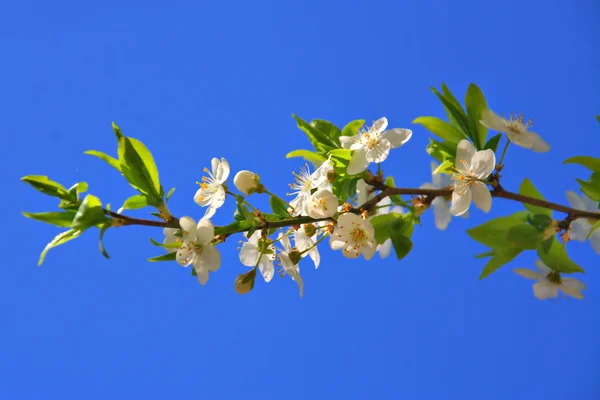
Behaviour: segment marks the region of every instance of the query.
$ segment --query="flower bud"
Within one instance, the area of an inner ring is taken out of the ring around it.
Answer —
[[[242,295],[246,294],[252,290],[253,288],[256,275],[256,268],[254,268],[247,273],[243,274],[239,274],[235,281],[234,287],[236,292]]]
[[[234,178],[234,184],[238,190],[246,195],[253,193],[259,188],[260,183],[260,179],[258,175],[250,171],[242,170],[237,173]]]
[[[304,231],[307,237],[311,237],[315,235],[317,231],[315,225],[311,224],[305,224],[304,227]]]
[[[291,261],[293,265],[297,265],[301,259],[302,257],[302,256],[298,250],[293,250],[288,254],[290,261]]]

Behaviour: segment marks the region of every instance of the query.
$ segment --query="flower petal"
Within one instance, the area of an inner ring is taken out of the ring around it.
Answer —
[[[466,140],[461,140],[457,146],[456,159],[456,165],[458,166],[464,161],[470,164],[472,160],[476,153],[476,149],[470,141]]]
[[[318,249],[316,246],[309,250],[308,254],[315,265],[315,269],[319,267],[320,263],[320,254]]]
[[[196,272],[198,281],[201,285],[205,285],[208,281],[209,277],[209,271],[205,269],[197,269],[195,270]]]
[[[494,130],[498,132],[506,132],[507,128],[507,120],[501,117],[496,114],[490,109],[484,109],[481,113],[481,123],[488,128]]]
[[[445,230],[448,226],[451,220],[452,216],[448,205],[446,200],[440,197],[436,197],[432,202],[433,212],[434,210],[435,226],[440,230]]]
[[[198,244],[207,244],[211,242],[214,238],[214,227],[210,220],[206,219],[201,219],[198,223],[196,227],[196,236]]]
[[[581,242],[585,242],[591,230],[591,225],[585,220],[581,219],[577,219],[570,224],[569,229],[569,235],[570,239]]]
[[[339,250],[344,248],[345,246],[345,238],[341,237],[343,238],[338,237],[336,233],[335,233],[330,236],[330,246],[332,250]]]
[[[595,252],[600,255],[600,229],[598,229],[594,231],[589,239],[591,245]]]
[[[389,256],[392,247],[392,243],[391,239],[388,238],[383,244],[379,245],[378,244],[377,251],[379,252],[381,259],[384,259]]]
[[[412,131],[408,129],[398,128],[394,128],[383,132],[382,137],[386,139],[390,142],[392,148],[399,148],[410,139],[412,135]]]
[[[350,175],[355,175],[360,173],[364,171],[367,167],[369,163],[366,158],[366,152],[364,148],[360,148],[353,153],[346,172]]]
[[[544,277],[553,271],[545,264],[540,260],[536,260],[535,263],[535,265],[542,277]]]
[[[514,268],[514,272],[519,275],[526,278],[535,280],[539,280],[544,278],[544,276],[540,274],[533,270],[525,268]]]
[[[380,163],[386,160],[389,154],[391,148],[391,144],[388,140],[384,138],[380,138],[377,143],[373,148],[367,148],[365,154],[366,160],[369,162]]]
[[[365,259],[366,260],[370,260],[373,256],[377,250],[377,246],[374,240],[375,239],[369,239],[373,241],[373,245],[368,244],[364,245],[362,249],[363,249],[362,253]]]
[[[245,242],[240,250],[239,257],[240,261],[244,266],[253,267],[255,266],[258,259],[260,253],[257,247],[249,242]]]
[[[214,177],[217,182],[221,183],[221,184],[225,182],[228,177],[230,173],[230,168],[229,164],[225,158],[221,158],[221,161],[218,166],[216,171],[213,170]]]
[[[353,137],[351,136],[340,136],[339,139],[342,148],[346,149],[350,149],[352,142]]]
[[[547,281],[542,281],[534,284],[533,287],[534,296],[540,300],[545,300],[549,298],[554,298],[558,297],[558,286],[551,283]]]
[[[584,283],[574,278],[562,278],[562,282],[559,286],[559,290],[572,297],[578,299],[583,299],[584,297],[581,291],[586,288]]]
[[[264,255],[263,256],[259,264],[259,269],[264,279],[267,283],[271,281],[274,275],[274,267],[272,262]]]
[[[470,166],[476,176],[480,179],[484,179],[488,177],[492,172],[494,170],[496,161],[494,152],[490,149],[486,149],[488,150],[478,151],[473,157]]]
[[[194,242],[196,239],[196,223],[191,217],[187,216],[180,217],[179,223],[182,230],[182,236],[184,241],[189,242]]]
[[[434,174],[434,171],[441,165],[434,161],[431,161],[430,166],[431,167],[432,179],[433,186],[436,188],[442,188],[442,186],[443,174]]]
[[[356,184],[357,202],[358,206],[362,205],[368,201],[369,194],[368,191],[368,187],[366,183],[363,179],[359,179]]]
[[[212,272],[216,271],[220,268],[221,260],[220,254],[218,250],[214,246],[210,245],[204,245],[200,254],[195,261],[194,265],[195,269],[202,268]]]
[[[208,205],[209,205],[212,200],[212,196],[213,192],[205,189],[199,188],[196,192],[194,196],[194,200],[199,206],[204,207]]]
[[[527,132],[516,132],[511,130],[507,130],[506,133],[508,137],[512,142],[521,147],[529,149],[533,146],[534,141],[534,137],[530,136]]]
[[[471,203],[472,197],[471,190],[467,190],[462,196],[455,191],[453,191],[452,195],[450,211],[454,216],[460,216],[468,210]]]
[[[286,235],[281,231],[278,236],[278,239],[283,246],[285,251],[289,253],[292,249],[291,243],[288,236]]]
[[[580,210],[585,210],[585,204],[583,199],[576,192],[569,190],[566,193],[567,199],[571,207]]]
[[[369,130],[372,131],[382,132],[386,129],[388,125],[388,121],[386,117],[383,117],[375,121]]]
[[[201,218],[207,220],[211,218],[215,215],[216,211],[216,208],[211,205],[212,206],[207,207],[207,208],[203,217]]]
[[[186,242],[184,242],[181,248],[178,249],[176,255],[176,259],[177,263],[184,267],[185,267],[189,266],[192,262],[193,251],[192,248],[190,244]]]
[[[532,132],[527,132],[522,134],[529,136],[532,142],[531,150],[535,152],[547,152],[550,150],[550,146],[539,134]]]
[[[492,201],[492,197],[490,192],[488,188],[483,183],[479,182],[474,182],[471,187],[472,195],[472,199],[476,206],[481,210],[485,212],[489,212],[491,208]]]

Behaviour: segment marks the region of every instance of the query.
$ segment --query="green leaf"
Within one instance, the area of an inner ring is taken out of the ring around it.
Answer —
[[[342,176],[343,177],[338,176],[332,185],[332,191],[336,196],[340,200],[345,202],[349,198],[353,198],[356,194],[356,185],[357,181],[362,178],[359,176],[352,176],[354,177]]]
[[[270,199],[270,205],[273,212],[276,215],[283,218],[288,218],[291,216],[290,215],[287,210],[287,204],[277,197],[271,196]]]
[[[532,224],[534,226],[538,228],[538,230],[542,230],[546,228],[551,224],[552,220],[552,218],[546,214],[534,214],[536,215],[532,215],[528,216],[528,222]]]
[[[565,245],[558,242],[555,237],[551,237],[547,242],[551,245],[545,244],[540,244],[537,252],[542,262],[548,266],[551,269],[555,271],[567,273],[580,272],[584,272],[583,268],[571,260],[566,251]]]
[[[112,122],[112,127],[115,134],[117,138],[117,140],[120,140],[124,136],[122,132],[118,126],[115,122]]]
[[[160,196],[161,188],[157,168],[151,153],[142,142],[136,139],[122,136],[119,140],[119,158],[121,165],[121,169],[123,174],[131,185],[142,193],[148,195],[155,197],[157,203],[162,200]]]
[[[146,196],[142,194],[138,194],[130,197],[126,199],[122,207],[124,209],[134,210],[143,208],[149,206]]]
[[[373,217],[370,221],[375,231],[375,239],[378,244],[382,244],[390,237],[390,233],[388,229],[388,225],[393,221],[399,218],[402,214],[394,213],[384,214]]]
[[[426,148],[427,153],[439,162],[442,163],[447,160],[451,161],[453,162],[456,156],[456,152],[457,148],[453,143],[444,142],[440,142],[430,138],[430,142]]]
[[[594,172],[600,172],[600,158],[598,158],[587,156],[577,156],[566,159],[562,164],[577,164],[581,165],[590,170]]]
[[[113,157],[105,153],[99,151],[93,150],[89,150],[84,152],[84,154],[86,154],[94,156],[104,161],[114,168],[118,171],[121,172],[121,165],[119,161]]]
[[[467,138],[463,133],[452,125],[440,119],[435,117],[423,116],[424,117],[419,117],[412,121],[413,124],[420,124],[432,133],[444,140],[453,143],[457,144],[461,140]]]
[[[432,171],[432,175],[439,174],[448,174],[452,172],[455,163],[449,160],[446,160],[440,164],[436,169]]]
[[[67,211],[63,212],[45,212],[35,213],[21,212],[25,217],[33,219],[47,223],[55,226],[64,227],[71,227],[72,221],[75,216],[75,212],[71,211]]]
[[[316,129],[322,132],[330,138],[333,142],[337,144],[338,140],[342,133],[339,128],[332,123],[328,121],[319,119],[313,119],[310,124]]]
[[[514,246],[507,240],[507,232],[514,226],[520,225],[526,222],[528,213],[523,211],[524,212],[518,212],[509,216],[496,218],[476,227],[467,230],[467,232],[472,238],[488,247],[495,249],[504,248],[510,248]]]
[[[365,120],[362,120],[358,119],[360,120],[355,120],[350,122],[346,124],[342,131],[341,136],[352,136],[356,135],[361,127],[365,125]]]
[[[596,116],[597,121],[600,122],[600,116]]]
[[[530,197],[541,200],[545,200],[545,199],[528,178],[525,178],[520,187],[519,192],[522,195]],[[553,212],[549,209],[525,203],[523,204],[527,210],[534,214],[541,214],[551,216]]]
[[[307,150],[294,150],[286,155],[286,158],[303,157],[307,161],[312,163],[315,168],[316,168],[326,161],[326,158],[318,153]]]
[[[94,226],[107,221],[108,219],[104,213],[100,200],[95,196],[88,194],[84,199],[79,208],[73,220],[71,227],[82,231],[92,226]]]
[[[523,251],[519,248],[505,248],[503,249],[494,249],[492,258],[488,262],[485,266],[479,278],[480,280],[485,278],[498,269],[511,261]]]
[[[150,258],[146,261],[153,262],[174,261],[176,260],[176,252],[168,252],[168,253]]]
[[[45,257],[49,250],[65,243],[78,237],[82,232],[82,230],[75,229],[71,229],[60,233],[56,236],[47,245],[44,249],[41,254],[38,262],[38,266],[41,266],[45,258]]]
[[[398,260],[402,259],[409,254],[412,249],[413,245],[411,239],[399,233],[395,232],[390,232],[390,237]]]
[[[445,84],[442,84],[443,95],[438,92],[435,88],[431,87],[432,92],[439,98],[443,105],[448,116],[450,123],[463,132],[466,137],[472,138],[469,132],[466,114],[462,106],[449,90]]]
[[[74,197],[77,197],[78,194],[86,192],[88,190],[88,186],[87,182],[82,181],[75,184],[68,190],[70,194]]]
[[[501,138],[502,138],[502,134],[497,134],[489,139],[485,145],[483,149],[484,150],[491,149],[494,153],[496,152]]]
[[[342,175],[347,175],[347,168],[351,159],[352,151],[348,149],[336,149],[329,152],[330,157],[331,155],[331,160],[334,166],[334,170],[337,174]]]
[[[484,258],[491,257],[495,255],[495,250],[493,249],[487,252],[483,253],[473,256],[478,259]]]
[[[167,205],[170,198],[174,192],[175,191],[175,187],[174,187],[170,189],[166,196],[165,204],[166,203]]]
[[[480,150],[483,149],[487,136],[488,130],[484,125],[480,123],[481,115],[482,111],[487,108],[487,102],[482,92],[478,86],[473,83],[471,83],[468,88],[465,98],[465,104],[467,112],[469,129],[473,138],[476,148]]]
[[[591,199],[595,201],[600,201],[600,173],[596,172],[591,175],[590,179],[586,182],[580,179],[576,178],[580,185],[581,191],[585,194]]]
[[[410,207],[410,205],[405,201],[404,201],[400,195],[392,195],[391,194],[390,199],[394,204],[399,205],[403,207]],[[388,176],[386,179],[385,184],[390,187],[396,187],[393,176]]]
[[[21,180],[22,181],[29,184],[39,191],[45,194],[56,197],[66,200],[76,201],[76,198],[72,195],[69,192],[66,188],[57,182],[50,180],[47,176],[33,175],[27,175],[29,176],[22,177]]]
[[[336,143],[325,134],[299,117],[293,114],[293,116],[297,122],[298,128],[305,132],[317,152],[326,152],[332,149],[339,147],[340,146]]]
[[[99,246],[101,253],[104,257],[108,259],[110,258],[104,246],[103,241],[104,233],[112,226],[110,222],[107,222],[101,226],[99,236]]]
[[[538,230],[535,226],[528,224],[521,224],[510,227],[506,235],[506,239],[516,247],[527,250],[535,250],[543,240],[544,234]]]

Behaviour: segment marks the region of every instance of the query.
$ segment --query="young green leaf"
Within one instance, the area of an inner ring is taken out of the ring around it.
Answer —
[[[541,200],[545,200],[541,193],[539,192],[528,178],[525,178],[520,187],[519,192],[522,195],[530,197]],[[551,217],[552,213],[552,210],[537,206],[524,203],[523,204],[527,210],[534,214],[543,214],[547,215]]]
[[[174,261],[176,260],[176,252],[168,252],[168,253],[150,258],[146,261],[153,262]]]
[[[132,196],[125,200],[122,207],[123,209],[134,210],[143,208],[149,206],[146,196],[142,194],[139,194]]]
[[[535,226],[528,224],[521,224],[510,227],[506,235],[506,239],[514,246],[522,249],[529,250],[535,250],[539,245],[543,239],[544,235],[542,231],[541,233]]]
[[[468,138],[461,131],[445,121],[435,117],[424,116],[416,118],[411,122],[414,124],[420,124],[432,133],[444,140],[451,143],[457,144],[460,140]]]
[[[496,218],[476,227],[467,230],[467,232],[472,238],[488,247],[495,249],[508,248],[514,247],[514,245],[507,240],[507,233],[513,226],[520,225],[527,221],[527,212],[518,212],[509,216]]]
[[[99,151],[93,150],[89,150],[84,152],[84,154],[86,154],[94,156],[104,161],[114,168],[118,171],[121,172],[121,166],[120,161],[105,153]]]
[[[322,132],[330,138],[333,142],[337,144],[338,139],[341,135],[340,129],[332,123],[328,121],[319,119],[315,119],[311,121],[310,125]]]
[[[71,227],[82,231],[90,227],[106,222],[108,219],[104,213],[100,200],[95,196],[88,194],[84,199],[79,208],[73,220]]]
[[[402,259],[409,254],[412,249],[413,245],[411,239],[397,232],[393,231],[389,233],[394,249],[396,255],[398,260]]]
[[[555,271],[567,273],[580,272],[584,272],[583,268],[573,262],[567,254],[565,245],[558,242],[555,237],[551,237],[547,242],[539,245],[537,253],[541,260],[550,268]]]
[[[443,84],[442,88],[445,95],[440,94],[435,88],[431,88],[432,92],[438,97],[444,106],[449,119],[450,123],[460,130],[468,137],[472,139],[472,136],[468,130],[468,126],[466,114],[463,108],[445,85]]]
[[[175,187],[174,187],[170,189],[166,196],[165,204],[166,203],[167,205],[170,198],[174,192],[175,191]]]
[[[513,248],[495,249],[494,248],[492,257],[485,266],[479,278],[480,280],[485,278],[498,269],[511,261],[522,252],[522,249],[514,247]]]
[[[562,164],[577,164],[581,165],[590,170],[594,172],[600,172],[600,158],[598,158],[587,156],[577,156],[566,159]]]
[[[273,212],[273,213],[279,217],[285,218],[289,218],[291,216],[290,215],[287,210],[287,205],[283,201],[276,197],[272,196],[270,198],[270,205]]]
[[[57,182],[50,180],[47,176],[33,175],[29,175],[21,178],[22,181],[29,184],[39,191],[45,194],[63,199],[65,200],[76,201],[76,198],[72,195],[69,192],[66,188]]]
[[[587,182],[580,179],[576,178],[580,185],[581,191],[585,194],[591,199],[598,202],[600,201],[600,173],[595,171]]]
[[[487,102],[482,92],[478,86],[473,83],[471,83],[468,88],[465,98],[465,104],[467,112],[469,129],[472,135],[475,146],[478,150],[483,149],[487,136],[488,131],[487,127],[480,123],[481,115],[482,111],[487,108]]]
[[[41,254],[38,262],[38,266],[41,266],[45,258],[45,257],[49,250],[65,243],[78,237],[82,232],[82,230],[75,229],[71,229],[60,233],[56,236],[48,243],[44,249]]]
[[[484,150],[491,149],[494,153],[496,152],[501,138],[502,138],[502,134],[497,134],[489,139],[485,145],[483,149]]]
[[[345,125],[343,129],[342,130],[341,136],[352,136],[356,135],[361,127],[365,125],[365,120],[354,120]]]
[[[119,140],[119,158],[123,174],[131,185],[142,193],[157,198],[157,204],[161,199],[160,195],[161,189],[157,168],[151,153],[142,142],[136,139],[122,136]]]
[[[308,137],[310,141],[318,152],[326,152],[340,146],[336,143],[325,134],[299,117],[295,115],[293,115],[297,122],[298,128],[305,132]]]
[[[294,150],[286,155],[286,158],[303,157],[307,161],[312,163],[315,168],[316,168],[326,161],[326,158],[318,153],[307,150]]]
[[[64,212],[47,212],[35,213],[21,212],[25,217],[33,219],[47,223],[53,225],[61,227],[71,227],[71,225],[76,213],[73,211],[66,211]]]
[[[104,246],[103,241],[104,233],[112,226],[110,222],[107,222],[102,225],[100,229],[99,238],[99,245],[100,251],[103,256],[108,259],[110,258]]]

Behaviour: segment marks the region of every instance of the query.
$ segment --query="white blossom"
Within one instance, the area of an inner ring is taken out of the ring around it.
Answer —
[[[349,175],[353,175],[361,173],[367,168],[370,163],[381,163],[387,159],[390,149],[400,147],[410,139],[412,135],[412,131],[408,129],[397,128],[386,130],[388,123],[387,118],[383,117],[373,123],[371,127],[367,129],[362,129],[354,136],[343,136],[339,137],[342,147],[353,151],[347,170]]]
[[[273,262],[276,256],[275,251],[275,247],[272,245],[265,245],[261,236],[261,232],[257,230],[248,238],[247,233],[244,233],[244,237],[247,238],[247,242],[243,243],[242,247],[240,250],[239,257],[242,264],[249,267],[254,267],[258,264],[259,269],[265,281],[269,283],[274,275],[274,269]],[[263,253],[261,257],[261,250],[263,250]],[[268,253],[264,251],[268,249]]]
[[[184,216],[179,220],[182,231],[182,236],[183,243],[181,248],[177,250],[176,259],[179,264],[186,267],[192,264],[195,270],[199,282],[203,285],[207,283],[209,276],[209,272],[216,272],[220,267],[220,255],[218,251],[214,246],[210,244],[214,237],[214,228],[209,219],[202,219],[196,224],[192,217]]]
[[[526,278],[538,281],[533,284],[533,291],[536,298],[543,300],[550,298],[557,298],[559,290],[568,295],[577,299],[583,299],[582,290],[586,288],[585,284],[574,278],[566,278],[561,276],[560,273],[553,271],[540,260],[536,260],[535,263],[538,272],[530,269],[520,268],[515,268],[514,272]]]
[[[330,237],[330,245],[333,250],[338,250],[342,249],[342,254],[348,258],[356,258],[363,254],[366,260],[370,260],[376,251],[377,247],[374,235],[374,229],[370,222],[361,218],[357,215],[352,213],[346,213],[339,216],[336,227]]]
[[[332,217],[337,211],[339,204],[338,198],[328,189],[319,189],[312,194],[306,206],[306,213],[312,218],[319,219]]]
[[[439,195],[432,201],[431,205],[433,209],[435,225],[439,230],[445,230],[448,226],[451,220],[452,216],[447,200]],[[433,173],[440,166],[435,161],[431,161],[432,182],[427,182],[420,186],[424,189],[432,189],[437,190],[450,188],[452,180],[450,175],[439,173]],[[469,214],[468,209],[466,212],[460,215],[461,217],[466,218]]]
[[[197,204],[203,207],[208,207],[203,218],[204,219],[209,219],[215,214],[216,210],[224,204],[226,195],[226,192],[223,184],[229,176],[230,168],[228,163],[225,158],[217,159],[219,158],[213,158],[211,163],[212,171],[209,171],[206,167],[203,171],[209,175],[202,177],[202,182],[200,185],[200,189],[195,194],[194,199]]]
[[[163,228],[163,233],[165,237],[163,241],[163,245],[168,245],[182,241],[181,237],[176,236],[176,234],[179,230],[180,229],[172,228]],[[170,253],[177,251],[177,248],[165,247],[165,250]]]
[[[582,242],[585,242],[590,234],[592,225],[586,218],[578,218],[570,223],[569,231],[568,231],[570,239]],[[595,202],[586,195],[579,196],[578,194],[572,191],[567,191],[566,193],[568,201],[573,208],[584,211],[600,213],[597,202]],[[589,238],[590,244],[596,253],[600,254],[600,229],[596,229]]]
[[[300,270],[298,265],[293,263],[289,255],[292,251],[292,247],[289,238],[282,232],[279,233],[278,239],[283,246],[284,250],[280,252],[279,257],[282,267],[282,271],[279,272],[281,276],[289,275],[297,284],[300,292],[300,296],[302,299],[304,286],[302,278],[300,274]]]
[[[549,144],[541,138],[539,134],[527,130],[534,124],[531,120],[525,123],[523,115],[511,113],[508,120],[499,116],[489,109],[484,109],[481,114],[482,118],[481,123],[488,128],[500,132],[504,132],[512,142],[519,146],[538,152],[547,152],[550,148]]]
[[[320,263],[320,254],[318,248],[315,244],[317,239],[317,233],[311,237],[306,234],[304,228],[300,227],[302,228],[294,232],[294,239],[297,249],[302,252],[310,248],[307,252],[302,254],[302,257],[310,256],[315,265],[315,268],[318,268]]]
[[[485,212],[489,212],[492,201],[491,194],[486,185],[480,181],[485,179],[491,174],[495,167],[495,154],[491,149],[476,151],[475,147],[467,140],[462,140],[458,145],[456,155],[456,171],[453,175],[454,182],[454,190],[452,194],[450,211],[453,215],[458,216],[464,214],[469,208],[472,200],[478,208]]]
[[[312,189],[316,189],[323,188],[330,189],[331,185],[327,179],[328,172],[333,169],[332,162],[328,159],[316,170],[311,174],[308,164],[302,167],[299,174],[293,173],[294,177],[294,182],[288,185],[293,192],[286,195],[290,196],[295,195],[295,199],[291,200],[289,205],[293,208],[292,215],[293,216],[307,215],[307,209],[311,196]]]

